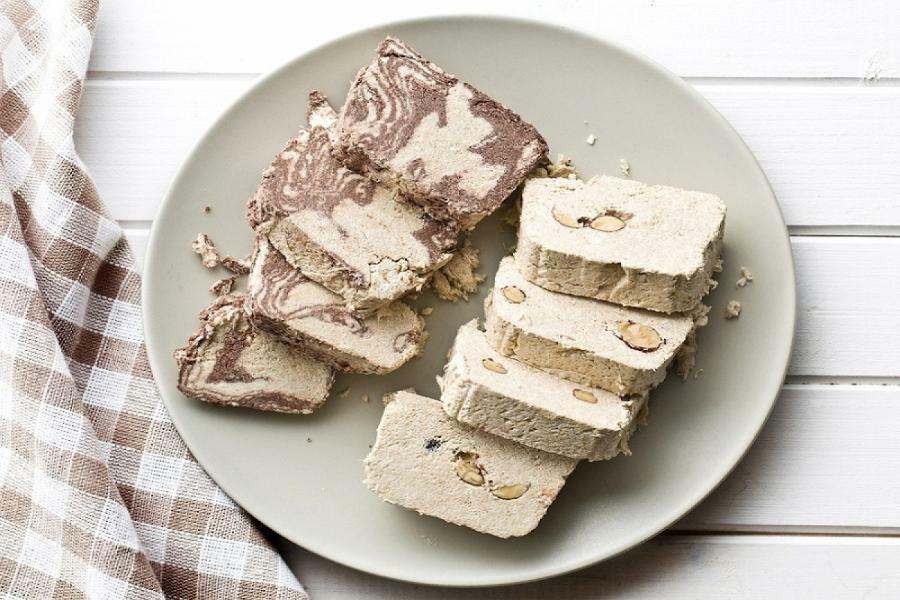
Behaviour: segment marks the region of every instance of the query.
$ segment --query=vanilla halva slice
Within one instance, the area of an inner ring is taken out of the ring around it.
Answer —
[[[524,185],[518,242],[515,258],[518,269],[527,279],[547,289],[667,313],[683,312],[693,309],[710,289],[712,276],[720,257],[726,210],[721,200],[716,195],[604,176],[585,182],[575,180],[542,178],[531,179]]]
[[[460,422],[531,447],[577,459],[606,460],[622,452],[629,454],[628,441],[637,425],[636,417],[646,401],[646,394],[623,397],[601,389],[582,386],[531,367],[523,363],[501,355],[490,346],[474,319],[459,329],[443,375],[439,380],[442,401],[445,411]]]
[[[310,94],[309,127],[290,140],[264,173],[259,187],[248,203],[247,218],[258,233],[265,235],[293,266],[298,268],[308,277],[341,296],[354,311],[366,316],[410,291],[421,289],[435,270],[449,261],[458,241],[458,226],[431,218],[420,206],[401,198],[396,189],[379,184],[346,168],[333,156],[329,133],[337,117],[321,93]]]
[[[291,343],[302,344],[316,353],[321,359],[341,371],[360,373],[387,373],[400,367],[422,351],[427,335],[422,317],[400,300],[380,309],[374,316],[362,318],[345,306],[341,297],[306,277],[296,269],[264,238],[257,238],[248,283],[247,312],[257,326]]]
[[[486,334],[491,345],[500,353],[580,384],[601,388],[620,395],[642,393],[664,381],[667,367],[694,327],[693,319],[688,315],[667,315],[549,291],[526,280],[518,271],[511,256],[502,260],[495,278],[495,286],[485,301],[486,313]]]
[[[536,527],[559,492],[576,464],[576,460],[526,447],[461,424],[446,414],[439,401],[408,392],[397,392],[386,406],[378,428],[376,442],[365,460],[366,482],[368,487],[385,501],[449,522],[502,538],[525,535]]]
[[[175,354],[178,370],[177,388],[187,396],[211,403],[287,413],[311,413],[327,399],[335,372],[328,366],[316,359],[302,347],[287,344],[270,333],[253,328],[244,311],[245,296],[237,294],[222,296],[200,314],[200,329]]]
[[[533,168],[546,160],[547,144],[534,127],[503,105],[429,61],[398,39],[388,37],[382,41],[372,62],[361,70],[352,84],[336,125],[336,154],[350,167],[396,187],[438,219],[452,220],[469,229],[501,205]]]

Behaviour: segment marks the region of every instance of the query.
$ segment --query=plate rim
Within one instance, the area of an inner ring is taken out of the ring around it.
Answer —
[[[174,417],[172,423],[192,455],[212,481],[249,515],[289,542],[326,559],[363,573],[411,584],[457,588],[485,588],[529,583],[567,574],[604,562],[641,545],[654,538],[695,508],[720,485],[745,457],[754,444],[772,413],[787,374],[796,336],[797,311],[796,270],[790,243],[790,236],[780,204],[768,178],[749,146],[726,118],[699,92],[675,73],[641,52],[581,29],[528,18],[468,13],[464,14],[440,15],[380,22],[362,29],[356,29],[292,56],[252,81],[210,124],[182,158],[180,165],[155,213],[148,238],[141,276],[141,306],[144,341],[149,366],[156,386],[155,359],[149,349],[152,323],[145,308],[148,304],[155,263],[155,249],[162,238],[159,215],[174,202],[173,192],[187,175],[186,167],[213,133],[228,119],[233,111],[261,88],[313,54],[323,52],[352,38],[393,27],[413,27],[444,22],[455,22],[462,26],[470,22],[483,22],[548,29],[561,34],[578,37],[629,56],[685,92],[715,120],[755,166],[765,183],[779,216],[783,241],[787,247],[788,262],[786,272],[790,286],[786,300],[790,305],[790,331],[779,349],[784,357],[782,371],[764,414],[742,445],[743,449],[729,463],[725,469],[708,478],[711,482],[672,516],[646,531],[638,538],[562,566],[538,568],[525,576],[492,576],[470,583],[432,578],[418,578],[413,574],[394,569],[376,571],[320,548],[313,542],[299,542],[295,536],[270,525],[267,519],[253,513],[237,500],[236,495],[213,477],[203,459],[195,453],[189,440],[190,435]],[[157,384],[158,395],[169,412],[169,402]]]

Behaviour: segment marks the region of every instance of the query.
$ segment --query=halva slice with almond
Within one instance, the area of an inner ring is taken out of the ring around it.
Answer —
[[[517,267],[526,279],[549,290],[667,313],[685,312],[694,308],[709,290],[721,251],[726,211],[724,204],[716,195],[604,176],[585,182],[564,179],[536,178],[527,180],[523,191],[518,243],[515,255]]]
[[[646,401],[646,394],[623,397],[601,389],[585,386],[560,378],[499,354],[490,345],[474,319],[459,329],[443,375],[439,380],[444,410],[460,422],[533,448],[578,459],[605,460],[622,453],[629,454],[628,441],[637,426],[636,418]],[[500,365],[500,369],[487,366]]]
[[[365,460],[366,484],[375,493],[387,502],[481,532],[503,538],[527,535],[536,527],[564,485],[577,460],[533,449],[461,424],[445,413],[439,401],[402,390],[385,407],[374,446]]]
[[[494,288],[486,300],[486,335],[491,346],[501,354],[578,383],[603,389],[619,395],[640,394],[664,381],[667,367],[694,327],[691,315],[676,314],[668,315],[550,291],[528,281],[517,269],[511,256],[502,260],[494,281]],[[511,299],[508,289],[518,289]]]

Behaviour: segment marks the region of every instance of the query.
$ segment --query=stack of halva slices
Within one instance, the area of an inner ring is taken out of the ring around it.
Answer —
[[[695,330],[709,311],[701,302],[713,285],[719,265],[726,208],[717,196],[601,176],[586,182],[564,178],[531,178],[523,185],[517,251],[501,262],[485,304],[484,330],[474,320],[460,327],[443,374],[439,379],[443,413],[429,400],[402,392],[387,406],[376,444],[366,462],[369,486],[386,500],[500,537],[525,535],[536,527],[579,460],[599,461],[630,453],[628,441],[645,414],[650,391],[664,380],[670,363],[685,349],[692,356]]]
[[[460,327],[440,381],[440,400],[405,391],[394,393],[386,406],[372,450],[365,461],[366,485],[387,502],[499,537],[522,536],[534,530],[579,460],[605,460],[628,451],[628,441],[646,408],[649,391],[662,382],[675,355],[690,348],[719,257],[726,210],[716,196],[606,177],[583,181],[553,175],[544,138],[517,114],[435,65],[398,40],[386,38],[370,64],[358,71],[341,111],[333,110],[321,93],[309,94],[308,123],[275,157],[247,206],[247,220],[254,233],[246,293],[225,293],[201,313],[201,327],[176,354],[180,390],[188,396],[213,403],[295,413],[311,413],[326,401],[336,372],[379,374],[391,372],[421,353],[427,336],[423,319],[403,299],[422,288],[459,251],[461,236],[498,208],[516,189],[521,191],[519,240],[515,255],[503,259],[486,302],[484,327],[473,321]]]
[[[339,114],[318,91],[308,95],[308,126],[288,141],[264,172],[259,187],[247,203],[246,218],[254,233],[253,251],[245,266],[230,260],[249,273],[246,294],[225,293],[201,313],[201,327],[175,355],[179,368],[178,387],[184,394],[208,402],[292,413],[311,413],[327,399],[336,372],[379,374],[392,372],[422,352],[427,336],[424,321],[402,298],[421,289],[459,250],[461,235],[499,207],[533,169],[547,161],[547,145],[536,129],[510,110],[447,73],[398,40],[389,37],[381,43],[372,62],[358,73]],[[218,263],[214,248],[195,247],[209,267]]]

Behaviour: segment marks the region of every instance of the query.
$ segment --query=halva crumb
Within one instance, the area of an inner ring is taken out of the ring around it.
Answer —
[[[210,287],[210,291],[217,296],[223,296],[229,294],[233,289],[239,275],[233,275],[219,280]]]
[[[220,265],[233,273],[241,275],[249,273],[249,256],[244,259],[237,259],[229,255],[220,255],[215,245],[207,234],[201,232],[191,244],[191,249],[200,256],[203,266],[207,268],[213,268]]]
[[[730,320],[738,318],[740,316],[742,309],[740,302],[733,300],[728,303],[725,309],[725,318]]]
[[[200,233],[191,245],[192,250],[200,256],[203,266],[209,268],[215,268],[219,263],[219,254],[214,244],[207,234]]]
[[[626,159],[622,158],[618,161],[618,165],[621,172],[626,177],[630,176],[630,164]]]
[[[518,229],[521,212],[521,196],[516,201],[511,203],[506,209],[501,212],[500,217],[501,222],[513,229]]]
[[[476,292],[480,283],[484,281],[485,276],[476,272],[480,264],[479,250],[471,244],[470,240],[467,236],[463,245],[448,263],[433,274],[430,284],[440,299],[452,302],[463,300],[467,301],[470,295]]]
[[[593,134],[589,134],[585,140],[587,144],[592,146],[595,144],[596,140],[596,136]]]
[[[741,288],[746,287],[749,283],[753,281],[753,276],[751,272],[746,267],[742,266],[740,269],[740,276],[736,283],[736,288]]]
[[[548,176],[552,178],[577,178],[577,172],[574,166],[573,166],[571,158],[567,157],[564,154],[558,153],[556,162],[549,164],[546,169]]]

